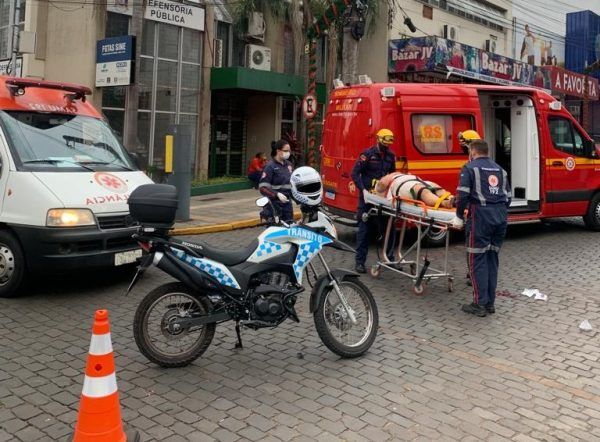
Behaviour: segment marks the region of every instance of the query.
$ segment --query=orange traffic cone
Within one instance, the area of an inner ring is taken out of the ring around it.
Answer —
[[[95,315],[92,336],[86,368],[82,394],[80,402],[79,413],[74,436],[74,442],[124,442],[128,440],[124,431],[121,416],[117,387],[114,361],[107,310],[96,310]]]

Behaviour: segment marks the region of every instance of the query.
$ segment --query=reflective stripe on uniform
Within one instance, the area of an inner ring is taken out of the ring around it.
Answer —
[[[485,206],[486,205],[486,201],[481,189],[481,177],[480,173],[479,168],[473,166],[473,170],[475,175],[475,190],[481,206]]]
[[[93,333],[90,345],[89,354],[96,355],[104,355],[112,352],[113,350],[111,342],[111,337],[110,333],[97,335]]]
[[[263,187],[272,188],[273,186],[269,183],[265,182],[261,182],[258,187],[260,188]]]
[[[490,245],[490,250],[498,253],[500,251],[500,247],[496,246]]]
[[[84,379],[83,389],[82,394],[88,397],[98,398],[107,396],[117,392],[117,385],[115,372],[109,375],[101,377],[91,377],[86,375]]]
[[[470,188],[469,188],[465,186],[461,186],[457,187],[457,189],[458,192],[463,192],[468,193],[470,192]]]
[[[263,183],[259,183],[259,188],[264,187],[269,188],[275,190],[287,190],[291,189],[291,185],[290,184],[276,185],[272,185],[272,184],[265,182],[261,182]]]
[[[488,246],[480,248],[470,247],[466,247],[466,250],[468,253],[477,254],[485,253],[490,250],[492,246],[490,245],[488,245]]]

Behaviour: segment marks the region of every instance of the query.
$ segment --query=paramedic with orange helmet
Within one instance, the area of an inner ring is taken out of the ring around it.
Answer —
[[[357,238],[356,271],[360,273],[366,273],[365,264],[368,251],[369,241],[369,235],[368,220],[363,220],[363,214],[369,211],[365,201],[364,194],[371,191],[379,179],[386,175],[395,171],[395,156],[390,147],[394,141],[394,135],[392,131],[388,129],[382,128],[376,133],[377,144],[367,149],[360,154],[353,168],[351,176],[357,188],[360,189],[359,200],[357,215],[358,227]]]

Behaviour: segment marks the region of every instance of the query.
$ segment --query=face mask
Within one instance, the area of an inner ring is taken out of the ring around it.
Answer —
[[[282,152],[282,159],[286,160],[289,159],[291,153],[289,152]]]

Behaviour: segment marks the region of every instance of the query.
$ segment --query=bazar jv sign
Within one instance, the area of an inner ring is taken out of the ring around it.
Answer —
[[[97,41],[96,62],[96,87],[119,86],[128,85],[132,83],[132,78],[131,74],[134,57],[134,50],[135,40],[133,36],[120,36]]]
[[[201,31],[204,31],[204,16],[205,12],[203,8],[196,7],[181,3],[172,2],[167,0],[148,0],[144,17],[146,19],[183,27]]]

